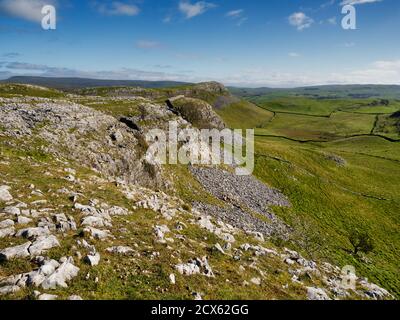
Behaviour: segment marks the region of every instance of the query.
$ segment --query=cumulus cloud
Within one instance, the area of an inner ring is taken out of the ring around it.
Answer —
[[[179,3],[179,9],[181,13],[185,15],[186,19],[190,19],[199,15],[203,14],[210,9],[214,8],[217,6],[215,4],[206,2],[204,1],[200,1],[192,4],[191,2],[184,0]]]
[[[311,26],[314,22],[314,20],[306,15],[305,13],[301,12],[295,12],[288,18],[289,24],[297,28],[297,30],[301,31],[307,28],[311,27]]]
[[[14,17],[34,22],[41,22],[43,15],[41,12],[42,8],[46,5],[52,5],[57,6],[57,0],[0,0],[0,12],[8,15]]]
[[[121,2],[117,1],[113,1],[109,4],[101,3],[97,2],[93,3],[93,5],[101,14],[113,16],[134,16],[139,15],[140,11],[139,7],[134,4]]]

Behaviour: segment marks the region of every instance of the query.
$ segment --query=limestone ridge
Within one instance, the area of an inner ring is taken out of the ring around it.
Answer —
[[[222,85],[212,82],[192,86],[155,90],[124,88],[83,89],[74,93],[51,92],[52,97],[29,96],[27,87],[22,95],[6,88],[7,95],[0,99],[0,298],[61,299],[152,299],[156,298],[207,299],[239,298],[278,299],[392,299],[391,293],[356,276],[354,289],[343,286],[341,269],[328,263],[313,260],[295,251],[273,245],[271,240],[289,241],[292,230],[274,214],[273,207],[290,207],[290,202],[281,191],[268,187],[253,177],[236,177],[229,167],[191,167],[154,165],[146,161],[146,133],[153,128],[168,128],[168,121],[175,120],[180,128],[225,128],[224,123],[213,109],[214,104],[234,100]],[[43,90],[35,86],[35,92]]]

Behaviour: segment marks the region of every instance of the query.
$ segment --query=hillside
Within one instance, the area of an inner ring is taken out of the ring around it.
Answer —
[[[298,127],[290,131],[282,125],[275,109],[257,105],[233,96],[218,82],[167,88],[147,88],[117,87],[81,88],[67,92],[35,86],[0,84],[0,299],[303,299],[316,300],[339,299],[398,299],[400,279],[398,274],[399,230],[400,151],[397,142],[386,140],[373,132],[364,136],[364,131],[374,125],[373,114],[363,114],[358,123],[340,115],[330,123],[314,123],[319,136],[328,137],[317,142],[296,141],[316,137],[304,128],[309,123],[292,120]],[[257,128],[256,147],[256,165],[254,176],[235,176],[231,167],[152,164],[145,156],[146,147],[145,134],[155,128],[164,128],[174,119],[182,128],[209,127]],[[353,230],[369,233],[375,248],[367,253],[354,253],[349,239]],[[344,285],[342,268],[347,265],[356,267],[355,288],[349,288]],[[393,112],[376,126],[380,133],[393,128],[397,113]],[[379,107],[364,101],[361,110]],[[345,136],[338,133],[339,125],[346,129]],[[314,108],[298,112],[313,114]],[[324,105],[314,112],[327,111]],[[330,122],[329,113],[322,118]],[[351,107],[343,102],[341,108]]]

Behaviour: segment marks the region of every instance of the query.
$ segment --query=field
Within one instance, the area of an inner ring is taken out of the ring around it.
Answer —
[[[219,112],[230,126],[238,125],[256,127],[256,158],[255,175],[264,182],[280,190],[288,196],[293,206],[289,209],[276,208],[275,213],[296,229],[299,247],[309,255],[330,261],[340,266],[349,265],[356,267],[357,273],[374,281],[399,295],[400,279],[398,264],[400,257],[400,142],[395,142],[400,136],[396,122],[399,119],[391,117],[392,113],[398,111],[400,107],[397,101],[390,101],[388,105],[376,105],[370,100],[316,100],[305,97],[287,97],[276,99],[250,97],[249,101],[255,101],[260,108],[274,113],[273,117],[260,118],[257,123],[263,123],[262,128],[255,126],[237,111],[227,116]],[[372,253],[358,257],[352,255],[349,236],[353,229],[367,232],[373,239],[375,247]],[[333,159],[341,159],[338,164]]]

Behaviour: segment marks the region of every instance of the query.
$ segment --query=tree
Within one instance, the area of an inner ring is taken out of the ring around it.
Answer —
[[[361,232],[356,230],[350,233],[349,240],[354,249],[353,253],[357,256],[358,252],[362,252],[366,254],[370,252],[374,249],[374,245],[373,240],[367,232]]]

